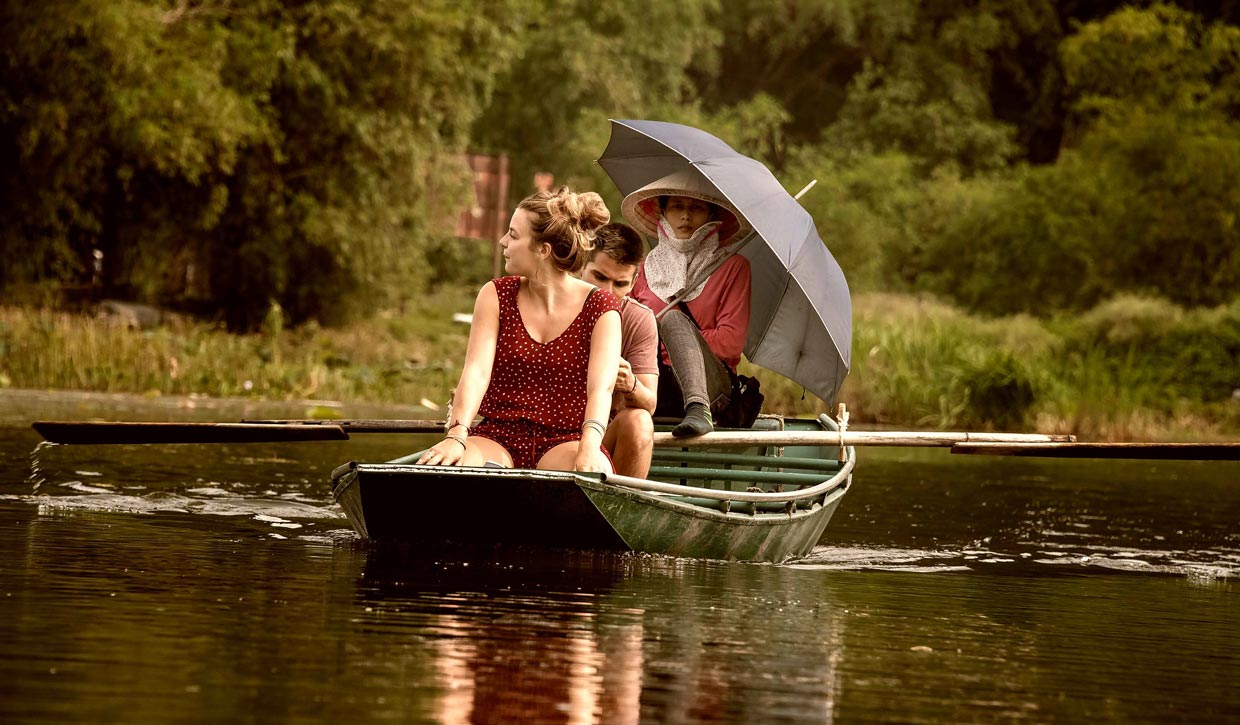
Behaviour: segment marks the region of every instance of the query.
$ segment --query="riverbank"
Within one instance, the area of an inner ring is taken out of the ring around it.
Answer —
[[[1098,440],[1207,440],[1240,435],[1240,302],[1221,308],[1186,310],[1158,300],[1122,297],[1072,319],[982,318],[923,297],[871,293],[856,297],[852,372],[839,398],[850,406],[853,424],[915,428],[1066,432]],[[469,328],[452,316],[471,310],[475,289],[452,287],[427,295],[402,312],[390,311],[344,328],[284,328],[275,314],[261,334],[233,335],[212,324],[174,317],[155,329],[137,330],[111,320],[39,309],[0,307],[0,388],[72,390],[162,397],[338,402],[403,405],[418,417],[440,416],[458,376]],[[828,406],[790,381],[743,362],[741,371],[761,378],[768,411],[792,415],[817,414]],[[303,414],[334,415],[332,405],[292,405]]]

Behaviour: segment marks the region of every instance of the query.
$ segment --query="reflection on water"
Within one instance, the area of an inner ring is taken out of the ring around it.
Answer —
[[[941,451],[865,451],[852,490],[813,555],[787,566],[747,565],[589,552],[418,550],[367,547],[357,541],[328,495],[328,472],[342,461],[390,459],[423,443],[412,436],[358,436],[354,441],[277,445],[42,447],[28,426],[0,428],[0,721],[81,722],[195,720],[304,720],[448,722],[580,722],[1083,721],[1225,720],[1240,717],[1240,603],[1234,588],[1240,565],[1240,468],[1236,464],[1059,462],[953,457]],[[455,510],[419,514],[455,517],[468,530],[472,500]]]
[[[734,722],[768,720],[776,712],[800,721],[823,722],[832,720],[836,678],[832,667],[841,650],[836,616],[830,601],[801,599],[799,574],[774,567],[723,565],[632,555],[525,553],[464,561],[433,560],[371,551],[356,588],[364,616],[351,615],[352,639],[397,645],[378,656],[383,668],[416,668],[430,672],[442,695],[436,718],[449,722],[475,720],[494,722],[537,721],[594,722],[605,714],[608,722],[721,720]],[[425,639],[427,647],[408,648],[405,635]],[[374,667],[373,651],[350,667]]]

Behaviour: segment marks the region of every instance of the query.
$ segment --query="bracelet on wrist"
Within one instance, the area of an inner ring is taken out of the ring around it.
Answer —
[[[583,422],[582,429],[583,434],[589,429],[594,429],[599,433],[600,437],[605,435],[606,426],[602,421],[595,419],[587,419]]]
[[[451,440],[455,441],[461,445],[463,449],[467,449],[466,439],[461,436],[449,434],[445,436],[445,440]]]

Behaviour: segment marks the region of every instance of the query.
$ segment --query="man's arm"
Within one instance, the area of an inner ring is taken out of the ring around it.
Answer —
[[[622,358],[620,364],[620,372],[618,379],[616,391],[622,394],[625,407],[645,409],[653,414],[657,401],[658,373],[633,373],[630,363]]]
[[[630,298],[625,305],[625,311],[630,317],[630,324],[626,326],[620,373],[622,379],[618,381],[616,391],[623,394],[625,407],[646,409],[653,414],[657,401],[658,379],[658,340],[657,323],[650,309]]]

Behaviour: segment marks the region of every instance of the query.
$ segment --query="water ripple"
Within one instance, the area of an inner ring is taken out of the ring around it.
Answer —
[[[1005,568],[1032,568],[1021,573],[1037,574],[1039,568],[1047,572],[1090,571],[1096,573],[1132,573],[1173,575],[1208,581],[1240,577],[1240,553],[1227,549],[1208,549],[1187,551],[1149,550],[1100,546],[1087,549],[1056,550],[1053,544],[1044,543],[1035,549],[1016,551],[995,551],[969,548],[960,550],[818,546],[807,557],[787,565],[794,568],[825,570],[869,570],[920,573],[942,573],[968,571],[999,571]]]

